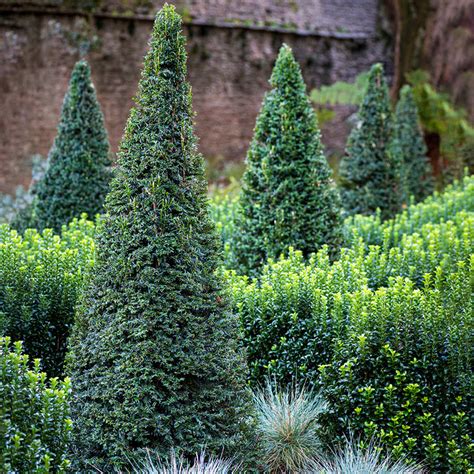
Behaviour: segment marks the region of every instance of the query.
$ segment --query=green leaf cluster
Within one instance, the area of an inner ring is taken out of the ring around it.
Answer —
[[[22,236],[5,225],[0,225],[0,335],[10,336],[14,340],[22,340],[26,351],[31,358],[41,358],[42,368],[51,376],[58,376],[62,374],[68,336],[73,325],[75,305],[89,273],[94,263],[94,241],[95,225],[84,218],[72,220],[68,227],[64,226],[61,236],[55,235],[50,228],[40,233],[33,229],[28,229]]]
[[[85,213],[91,218],[102,211],[104,199],[108,191],[110,172],[109,146],[103,117],[90,76],[90,68],[86,61],[82,60],[75,65],[63,104],[56,138],[48,156],[48,167],[43,177],[35,186],[35,197],[30,226],[40,230],[50,228],[59,233],[63,225]]]
[[[232,456],[242,447],[249,426],[250,398],[245,383],[245,365],[238,346],[238,323],[229,311],[215,271],[219,261],[219,241],[209,214],[202,156],[197,153],[192,121],[191,91],[186,79],[186,52],[181,20],[172,6],[165,5],[156,17],[148,53],[145,60],[135,107],[131,112],[122,142],[116,174],[106,201],[106,212],[97,239],[97,261],[94,274],[78,309],[68,365],[76,395],[73,405],[74,441],[78,453],[77,470],[91,465],[107,470],[127,465],[130,458],[149,448],[161,456],[167,456],[173,447],[186,456],[193,456],[205,448],[207,452]]]
[[[398,245],[403,237],[417,232],[425,224],[430,223],[434,224],[449,220],[463,210],[471,212],[474,210],[474,180],[472,176],[467,176],[462,180],[448,185],[442,193],[436,191],[422,202],[416,205],[412,204],[392,219],[383,222],[379,213],[371,216],[356,215],[346,219],[344,228],[345,242],[349,247],[361,237],[366,245],[378,245],[387,248]]]
[[[237,264],[235,256],[233,251],[235,234],[238,230],[238,226],[237,221],[239,217],[240,206],[239,205],[239,194],[233,193],[223,193],[213,192],[210,197],[210,215],[212,220],[215,224],[217,232],[221,240],[223,248],[223,266],[228,269],[232,268],[236,268]]]
[[[330,443],[354,430],[366,440],[378,435],[397,456],[405,455],[417,461],[428,459],[431,468],[461,472],[469,460],[471,447],[468,440],[473,435],[466,416],[470,402],[469,389],[472,383],[472,298],[474,234],[474,177],[467,177],[463,182],[451,186],[445,195],[437,194],[423,203],[411,206],[395,220],[382,222],[378,216],[355,218],[346,223],[354,225],[348,233],[352,238],[350,247],[342,250],[340,258],[332,263],[324,248],[306,261],[300,252],[290,250],[288,257],[268,262],[258,278],[251,280],[231,272],[227,273],[234,310],[239,314],[247,350],[251,383],[259,384],[269,375],[282,382],[288,382],[296,378],[323,388],[330,402],[326,423]],[[384,397],[390,383],[395,387],[396,395],[389,406]],[[391,364],[386,355],[387,347],[396,352],[396,363]],[[424,427],[424,414],[433,421]],[[398,381],[398,372],[407,376]]]
[[[419,123],[418,110],[414,99],[412,90],[410,86],[406,85],[400,90],[400,98],[397,104],[395,113],[392,152],[399,162],[400,170],[400,178],[403,194],[402,198],[405,203],[409,202],[410,196],[413,196],[416,202],[421,201],[433,192],[434,186],[434,182],[431,164],[427,156],[427,149]]]
[[[321,386],[331,408],[326,420],[327,426],[342,438],[349,429],[367,440],[377,438],[394,456],[423,462],[431,472],[468,473],[474,459],[474,445],[472,441],[472,426],[469,418],[472,405],[473,321],[472,286],[466,283],[473,280],[474,256],[464,261],[459,261],[455,271],[445,272],[439,267],[433,276],[427,273],[422,290],[416,290],[412,282],[398,277],[388,288],[381,288],[370,296],[359,293],[354,295],[350,315],[350,326],[345,337],[337,340],[332,360],[321,368]]]
[[[69,403],[71,395],[71,387],[69,379],[60,382],[55,378],[48,380],[45,373],[40,372],[40,360],[35,360],[32,367],[28,356],[23,354],[21,342],[11,343],[10,337],[0,337],[0,471],[7,473],[29,473],[42,474],[67,472],[70,465],[68,457],[68,444],[70,439],[71,423],[69,416]]]
[[[393,134],[393,126],[392,113],[388,89],[383,73],[382,64],[375,64],[370,70],[367,89],[362,103],[358,112],[358,122],[351,132],[346,147],[346,154],[341,162],[339,171],[341,196],[344,207],[348,215],[361,214],[373,214],[379,208],[383,218],[390,218],[400,210],[402,201],[402,190],[400,180],[400,160],[391,153],[391,145]]]
[[[332,173],[325,157],[315,114],[309,101],[300,68],[288,46],[284,45],[279,52],[270,81],[272,88],[266,95],[256,123],[254,135],[247,156],[247,167],[244,174],[240,199],[240,215],[235,236],[234,249],[237,267],[241,273],[255,272],[269,258],[276,258],[291,245],[299,249],[306,255],[317,250],[324,244],[328,244],[332,252],[336,252],[340,245],[342,220],[340,199],[332,179]]]

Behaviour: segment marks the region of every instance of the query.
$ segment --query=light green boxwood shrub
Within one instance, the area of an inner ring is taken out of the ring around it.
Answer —
[[[94,264],[94,242],[95,224],[82,218],[73,220],[68,227],[63,227],[62,236],[55,235],[52,230],[46,230],[41,234],[33,229],[28,229],[23,237],[5,225],[0,226],[0,335],[6,335],[15,340],[23,340],[25,350],[31,358],[42,358],[42,369],[52,376],[57,376],[62,373],[67,337],[73,323],[75,304],[89,270]]]
[[[383,224],[375,218],[369,223],[369,236],[380,235],[383,245],[368,245],[360,235],[352,243],[352,247],[342,250],[340,259],[332,264],[325,249],[305,261],[301,252],[290,250],[287,256],[268,263],[259,278],[252,280],[227,271],[234,311],[240,315],[248,357],[251,383],[261,383],[268,374],[283,382],[288,382],[295,378],[324,388],[331,408],[326,424],[332,431],[331,442],[352,430],[368,439],[373,436],[383,437],[383,443],[396,454],[417,461],[426,461],[433,470],[464,472],[471,450],[468,440],[472,433],[466,417],[469,412],[469,386],[473,383],[471,369],[473,359],[472,256],[474,252],[474,214],[470,208],[472,190],[465,179],[463,188],[451,188],[446,196],[439,195],[423,204],[411,207],[407,213]],[[390,407],[383,397],[391,383],[397,394]],[[416,407],[411,407],[410,390],[416,392]],[[363,355],[358,344],[367,340]],[[442,210],[444,199],[447,210]]]
[[[288,256],[268,264],[263,270],[260,278],[253,280],[228,272],[234,309],[240,314],[252,379],[258,381],[269,372],[284,380],[289,380],[293,375],[316,377],[318,365],[327,362],[332,354],[332,342],[335,337],[342,337],[345,331],[347,314],[354,292],[374,290],[382,286],[388,286],[396,276],[409,277],[416,286],[421,288],[424,284],[426,274],[433,274],[437,271],[455,271],[458,261],[467,261],[474,250],[474,214],[462,211],[451,221],[439,224],[427,224],[417,233],[403,237],[399,246],[386,249],[374,245],[367,251],[362,239],[352,248],[342,250],[340,259],[332,264],[326,250],[320,251],[306,263],[301,253],[290,249]]]
[[[472,285],[474,273],[474,258],[458,263],[456,271],[448,273],[438,269],[434,276],[426,275],[424,287],[419,291],[409,279],[397,278],[389,288],[381,288],[374,292],[362,291],[352,294],[348,314],[348,330],[346,336],[336,339],[332,361],[321,367],[321,386],[331,408],[326,422],[341,438],[350,430],[366,439],[377,438],[396,456],[422,462],[433,472],[467,472],[473,461],[472,426],[470,418],[472,407],[472,364],[474,359]]]
[[[0,337],[0,473],[62,473],[67,471],[70,464],[67,453],[71,427],[71,421],[69,417],[69,403],[71,388],[69,380],[59,381],[55,379],[48,380],[46,374],[41,372],[39,360],[35,360],[32,368],[28,356],[23,354],[21,342],[12,343],[9,337]]]
[[[370,216],[358,215],[345,219],[345,246],[350,246],[361,237],[367,245],[380,245],[386,248],[396,246],[404,235],[413,233],[418,231],[422,225],[429,223],[435,224],[450,219],[461,210],[474,212],[474,175],[464,177],[461,181],[448,185],[442,193],[436,192],[419,204],[412,204],[392,219],[382,222],[380,215]]]

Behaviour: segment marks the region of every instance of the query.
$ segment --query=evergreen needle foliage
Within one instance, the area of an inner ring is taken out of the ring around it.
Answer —
[[[91,218],[102,211],[103,203],[108,190],[110,175],[109,145],[103,117],[90,76],[90,68],[86,61],[82,60],[75,65],[63,105],[57,135],[48,157],[48,169],[35,188],[36,195],[32,213],[32,226],[42,230],[50,227],[58,233],[63,225],[85,212]]]
[[[405,203],[409,200],[410,196],[414,196],[416,202],[420,201],[425,198],[433,192],[434,183],[431,166],[427,156],[427,150],[419,123],[418,111],[410,85],[405,85],[400,92],[400,98],[396,108],[394,132],[393,155],[400,162],[401,180]]]
[[[348,214],[373,214],[379,207],[383,218],[391,217],[399,210],[401,203],[401,192],[399,180],[399,165],[391,154],[391,145],[393,128],[391,107],[387,85],[383,75],[383,69],[381,64],[375,64],[370,71],[367,90],[358,114],[358,124],[352,131],[349,137],[345,156],[341,162],[340,170],[342,202]]]
[[[239,270],[243,273],[255,270],[269,258],[277,257],[291,245],[308,255],[327,243],[334,252],[339,247],[341,240],[341,208],[339,196],[331,177],[332,173],[324,155],[315,113],[308,98],[300,68],[288,46],[283,44],[278,57],[270,81],[272,89],[265,97],[261,111],[257,119],[254,136],[247,157],[247,164],[240,201],[241,208],[235,250]]]
[[[197,153],[192,121],[191,91],[186,79],[185,39],[181,31],[181,20],[173,6],[165,5],[156,17],[149,52],[146,56],[135,107],[131,112],[122,142],[118,168],[106,201],[106,214],[97,239],[97,263],[94,277],[80,307],[71,346],[69,365],[76,396],[73,406],[76,448],[80,463],[106,469],[127,464],[127,457],[147,447],[161,456],[167,456],[171,448],[178,447],[179,453],[192,457],[204,448],[211,454],[232,455],[244,438],[251,402],[244,380],[245,365],[237,348],[238,326],[221,297],[220,283],[215,273],[219,258],[219,241],[207,209],[207,189],[202,156]]]

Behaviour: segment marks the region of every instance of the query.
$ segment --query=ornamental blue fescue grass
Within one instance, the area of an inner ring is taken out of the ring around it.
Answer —
[[[350,437],[343,448],[333,451],[332,455],[326,455],[315,460],[306,474],[421,474],[423,471],[419,466],[408,464],[401,460],[393,460],[390,456],[382,455],[382,451],[372,441],[364,448],[360,447],[358,443]]]
[[[326,403],[319,394],[295,383],[287,389],[281,390],[268,380],[266,386],[255,393],[254,398],[257,414],[257,430],[261,446],[263,462],[270,472],[300,472],[308,467],[317,454],[321,452],[321,444],[318,432],[319,428],[318,418],[326,408]]]
[[[207,456],[204,451],[196,455],[191,463],[182,456],[178,456],[174,450],[172,450],[168,459],[155,458],[149,451],[143,461],[132,464],[132,472],[135,474],[228,474],[241,472],[239,466],[233,463],[232,460],[223,459],[213,456]]]

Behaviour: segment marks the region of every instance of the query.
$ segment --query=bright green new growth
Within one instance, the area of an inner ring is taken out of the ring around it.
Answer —
[[[76,63],[63,104],[57,135],[48,157],[49,164],[45,175],[37,184],[35,202],[32,213],[32,226],[40,229],[51,228],[57,232],[61,230],[62,225],[85,212],[91,218],[102,211],[103,203],[108,190],[110,161],[108,154],[109,146],[103,117],[90,76],[90,68],[85,60]]]
[[[97,262],[94,277],[79,309],[71,346],[69,367],[76,395],[73,411],[75,422],[75,441],[81,466],[88,463],[101,468],[122,466],[143,448],[149,448],[161,456],[167,456],[173,446],[189,457],[205,448],[209,454],[233,455],[243,438],[249,415],[250,397],[245,386],[245,365],[237,348],[238,326],[221,297],[220,283],[215,273],[219,259],[219,242],[207,208],[207,189],[202,156],[197,153],[193,130],[190,86],[186,81],[185,39],[181,31],[181,19],[172,6],[165,5],[156,17],[149,52],[146,56],[135,107],[131,112],[121,146],[117,173],[106,201],[106,214],[97,239]]]
[[[358,214],[373,214],[379,207],[383,218],[391,217],[400,209],[401,201],[401,191],[399,181],[399,164],[391,155],[392,127],[392,115],[387,84],[383,75],[383,69],[381,64],[375,64],[370,71],[367,90],[365,96],[358,113],[359,122],[352,131],[349,137],[345,156],[340,165],[341,191],[341,198],[346,211],[349,215]]]
[[[0,337],[0,473],[65,473],[70,465],[68,458],[68,444],[70,439],[71,421],[69,417],[70,380],[60,381],[56,379],[48,380],[45,373],[40,372],[40,362],[37,358],[32,365],[28,356],[22,353],[22,342],[11,343],[11,339],[7,337]]]
[[[50,376],[62,376],[67,340],[74,322],[75,306],[82,289],[88,280],[88,274],[94,264],[94,224],[82,218],[71,221],[68,226],[63,228],[61,236],[55,235],[51,229],[47,229],[41,234],[34,229],[27,229],[22,237],[5,225],[0,225],[0,336],[11,336],[13,341],[21,340],[26,353],[32,358],[41,358],[41,369]]]
[[[270,81],[272,89],[265,97],[261,111],[257,119],[254,136],[247,157],[247,169],[244,175],[240,201],[241,209],[235,246],[235,251],[239,269],[243,273],[256,270],[269,258],[276,258],[291,245],[308,255],[327,243],[334,252],[338,249],[341,241],[341,210],[339,196],[331,178],[332,173],[324,155],[315,114],[309,101],[300,68],[288,46],[283,45],[278,56]]]
[[[418,110],[413,95],[411,87],[407,85],[400,90],[400,98],[396,108],[394,130],[393,155],[400,164],[400,176],[403,193],[403,198],[405,202],[409,201],[410,196],[414,196],[415,201],[417,202],[423,199],[433,192],[434,185],[432,171],[427,155],[427,150],[419,123]]]

